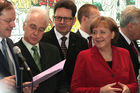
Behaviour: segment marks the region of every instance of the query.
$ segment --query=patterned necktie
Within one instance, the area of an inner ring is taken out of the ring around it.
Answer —
[[[66,59],[67,49],[65,42],[67,38],[67,37],[64,36],[60,39],[62,40],[61,45],[61,49],[64,55],[64,59],[65,57]]]
[[[13,64],[9,56],[7,49],[6,43],[4,39],[1,41],[2,47],[2,48],[4,56],[8,63],[7,64],[9,65],[9,69],[11,73],[11,75],[14,75],[15,73]]]
[[[33,56],[33,58],[40,71],[41,71],[40,58],[38,51],[38,50],[37,46],[33,46],[31,49],[34,51]]]
[[[92,36],[90,36],[86,39],[88,39],[88,44],[89,48],[92,48]]]
[[[134,46],[133,42],[131,42],[130,45],[136,56],[138,59],[138,53],[135,47]]]

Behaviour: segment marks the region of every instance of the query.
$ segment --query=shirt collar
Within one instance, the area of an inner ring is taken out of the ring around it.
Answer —
[[[55,27],[54,30],[54,31],[58,40],[62,39],[60,38],[63,37],[63,35],[59,33],[56,29]],[[69,31],[65,36],[65,38],[66,36],[68,40],[70,33]]]
[[[83,38],[84,37],[86,40],[90,35],[83,31],[84,30],[79,29],[79,31]]]
[[[35,44],[37,45],[32,45],[24,40],[24,38],[22,38],[22,41],[24,44],[28,49],[28,50],[32,50],[30,49],[34,46],[37,46],[39,49],[39,43]]]

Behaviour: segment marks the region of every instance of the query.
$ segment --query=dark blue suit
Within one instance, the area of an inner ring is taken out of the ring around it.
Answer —
[[[70,32],[69,41],[67,53],[66,58],[66,62],[64,67],[64,71],[62,75],[61,74],[59,78],[60,80],[58,81],[59,83],[58,87],[59,86],[61,90],[58,92],[56,93],[66,93],[66,91],[69,91],[70,87],[70,85],[71,81],[74,68],[75,64],[76,58],[79,52],[83,50],[88,49],[88,45],[87,40],[80,36],[72,32]],[[54,45],[59,49],[61,60],[65,59],[64,58],[64,55],[63,54],[60,46],[56,37],[54,30],[54,28],[52,28],[51,31],[45,33],[41,41],[49,43]]]
[[[11,39],[7,38],[6,39],[7,43],[9,47],[11,53],[15,63],[16,70],[15,74],[16,72],[16,79],[17,79],[16,83],[17,81],[16,86],[17,89],[20,93],[21,87],[21,80],[20,82],[21,78],[20,71],[17,57],[14,53],[13,50],[14,45]],[[11,74],[9,70],[8,64],[6,63],[8,63],[6,59],[5,59],[3,54],[1,50],[0,53],[0,74],[4,77],[11,76]]]

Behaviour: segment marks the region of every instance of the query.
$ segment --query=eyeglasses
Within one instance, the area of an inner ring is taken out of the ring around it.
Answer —
[[[66,17],[54,16],[55,20],[56,21],[61,22],[63,18],[64,22],[71,22],[73,18],[71,17]]]
[[[14,20],[10,19],[0,19],[3,21],[8,24],[10,24],[10,23],[15,21],[15,18]]]
[[[41,33],[45,31],[45,27],[41,27],[37,28],[38,27],[34,24],[31,24],[29,25],[30,29],[34,30],[32,31],[37,31]]]

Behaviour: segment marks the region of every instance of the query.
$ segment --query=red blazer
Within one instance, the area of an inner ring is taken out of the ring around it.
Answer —
[[[72,79],[71,86],[71,93],[100,93],[100,88],[108,84],[116,82],[120,82],[127,85],[131,92],[132,93],[136,93],[138,89],[138,84],[136,79],[135,76],[133,68],[131,59],[130,58],[129,52],[125,49],[113,46],[112,47],[113,54],[112,63],[112,70],[109,66],[99,52],[97,48],[97,47],[94,46],[93,48],[85,50],[79,53],[78,57],[77,58],[75,67]],[[115,85],[114,87],[119,87],[119,85]],[[117,93],[122,93],[120,92],[119,92]]]

